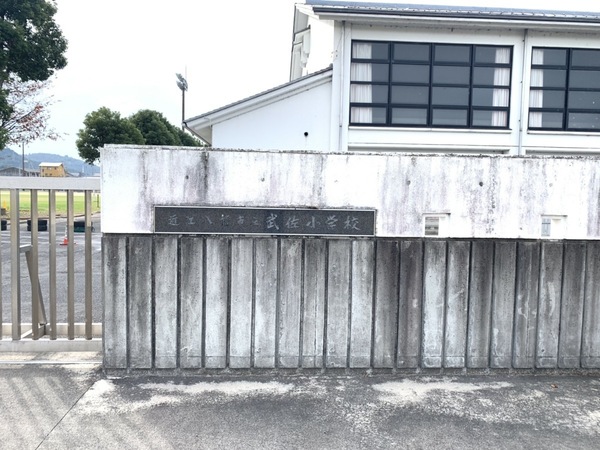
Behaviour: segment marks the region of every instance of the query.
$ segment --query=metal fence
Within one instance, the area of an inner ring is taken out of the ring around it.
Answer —
[[[0,351],[48,351],[101,350],[102,324],[94,321],[93,289],[92,243],[94,227],[92,221],[92,193],[100,191],[100,179],[88,178],[42,178],[0,177],[0,189],[2,205],[2,231],[0,235],[0,271],[2,278],[0,289]],[[57,198],[66,201],[66,214],[57,213]],[[75,195],[83,197],[83,211],[76,211],[74,205]],[[83,242],[76,242],[75,231],[84,232]],[[24,208],[20,201],[24,198],[29,198],[29,206]],[[44,210],[41,209],[40,198],[44,198]],[[76,284],[83,284],[77,295]],[[76,212],[84,215],[75,220]],[[82,276],[75,278],[79,270]],[[43,232],[44,243],[40,238]]]

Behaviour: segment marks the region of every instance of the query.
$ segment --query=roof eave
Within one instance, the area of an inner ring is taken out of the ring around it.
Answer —
[[[509,17],[498,15],[481,16],[477,17],[466,14],[434,12],[427,13],[419,12],[389,11],[344,10],[328,7],[312,6],[312,13],[321,20],[356,22],[371,24],[375,23],[379,24],[408,25],[436,25],[499,28],[511,28],[530,29],[574,31],[598,31],[600,24],[599,20],[581,18],[577,20],[565,20],[560,17]]]

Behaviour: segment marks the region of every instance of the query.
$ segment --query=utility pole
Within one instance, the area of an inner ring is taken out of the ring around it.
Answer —
[[[25,160],[24,147],[25,143],[23,141],[22,143],[22,169],[21,176],[25,176]]]
[[[182,130],[184,130],[185,110],[185,93],[188,89],[188,84],[186,80],[181,74],[177,73],[176,75],[177,79],[177,85],[181,91],[182,93],[182,115],[181,124]]]

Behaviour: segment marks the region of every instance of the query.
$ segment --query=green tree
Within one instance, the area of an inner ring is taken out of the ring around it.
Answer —
[[[118,112],[103,107],[88,114],[84,121],[84,128],[79,130],[76,143],[79,154],[85,161],[91,164],[98,160],[100,156],[99,149],[106,144],[134,144],[180,146],[202,146],[203,144],[197,139],[174,126],[159,112],[151,110],[141,110],[126,118],[122,118]]]
[[[186,146],[202,146],[201,142],[179,128],[174,126],[159,112],[151,110],[140,110],[129,118],[140,131],[144,137],[146,145],[163,145]]]
[[[206,145],[201,141],[189,134],[178,128],[176,128],[177,135],[178,135],[181,141],[181,145],[184,146],[190,146],[201,147]]]
[[[45,81],[56,71],[66,66],[67,61],[64,55],[67,48],[67,42],[54,19],[57,10],[55,2],[51,0],[6,0],[0,2],[0,43],[1,47],[0,56],[0,148],[4,147],[9,138],[9,132],[4,125],[10,118],[13,112],[13,108],[9,102],[9,83],[11,79],[16,77],[23,82],[36,81]]]
[[[87,163],[92,164],[100,158],[100,154],[99,149],[106,144],[132,144],[141,145],[145,143],[143,135],[130,120],[126,118],[122,118],[118,112],[113,111],[106,107],[102,107],[96,111],[87,114],[83,122],[84,128],[79,130],[76,144],[79,154]]]
[[[161,113],[150,110],[141,110],[129,117],[131,121],[138,129],[144,137],[146,145],[181,145],[180,139],[178,137],[173,131],[173,127]]]

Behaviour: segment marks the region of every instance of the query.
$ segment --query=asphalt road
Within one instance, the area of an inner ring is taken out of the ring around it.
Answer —
[[[340,375],[305,376],[300,374],[252,376],[221,373],[214,376],[140,377],[108,377],[101,372],[97,355],[73,354],[34,355],[0,354],[0,445],[1,449],[115,449],[120,448],[159,449],[349,449],[598,449],[600,440],[600,380],[596,377],[574,376],[495,376],[421,377]],[[76,364],[69,360],[75,357],[80,361]]]
[[[58,218],[57,223],[56,237],[57,273],[57,322],[67,322],[67,246],[60,245],[63,241],[65,231],[66,219]],[[93,280],[92,284],[93,298],[93,322],[100,322],[102,317],[101,290],[101,248],[100,215],[93,217],[94,232],[92,234],[92,266]],[[9,229],[1,232],[1,258],[2,265],[1,276],[2,322],[7,323],[11,321],[11,271],[10,224]],[[75,322],[83,322],[85,315],[84,301],[85,295],[84,275],[85,271],[84,260],[84,249],[85,233],[75,233],[74,259],[75,263]],[[49,233],[40,231],[39,236],[39,266],[40,282],[47,316],[49,319]],[[27,268],[25,254],[20,254],[21,280],[21,312],[22,322],[31,322],[31,284]],[[21,236],[21,245],[31,244],[31,233],[26,230],[26,225],[23,221],[20,226]]]

